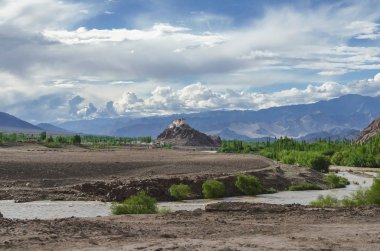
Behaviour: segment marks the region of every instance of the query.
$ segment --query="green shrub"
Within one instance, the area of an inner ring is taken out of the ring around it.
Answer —
[[[224,184],[216,180],[208,180],[204,182],[202,186],[202,192],[205,198],[219,198],[224,197],[225,193],[225,188]]]
[[[174,184],[169,188],[169,192],[172,197],[178,200],[183,200],[188,198],[191,192],[191,189],[189,185],[183,184],[182,183],[177,185],[175,184]]]
[[[62,145],[60,143],[54,142],[46,142],[48,143],[44,144],[46,147],[51,148],[62,148]]]
[[[378,205],[380,205],[380,176],[377,176],[379,177],[375,178],[372,185],[369,189],[367,193],[368,199],[369,204]]]
[[[281,157],[281,161],[285,164],[293,165],[296,164],[296,157],[292,155],[286,155]]]
[[[376,177],[372,185],[369,189],[363,190],[365,189],[360,189],[352,194],[350,197],[346,197],[342,200],[338,200],[337,198],[330,196],[321,196],[315,201],[311,201],[310,205],[318,207],[336,207],[340,206],[347,207],[353,207],[369,205],[380,205],[380,177]]]
[[[299,183],[301,184],[296,184],[292,185],[287,189],[290,191],[296,191],[313,190],[322,190],[322,189],[319,185],[315,184],[307,183]]]
[[[148,195],[143,191],[142,191],[138,193],[137,194],[130,197],[121,203],[113,203],[111,207],[111,210],[114,215],[127,214],[150,214],[157,213],[158,209],[157,208],[157,203],[156,199],[151,197]]]
[[[43,141],[47,138],[47,134],[46,131],[44,131],[40,133],[40,140]]]
[[[162,208],[158,209],[158,214],[160,214],[164,215],[172,213],[173,211],[167,208]]]
[[[81,136],[79,135],[74,135],[72,139],[73,144],[78,145],[82,144],[81,143]]]
[[[247,195],[255,195],[261,193],[263,190],[263,188],[260,182],[257,177],[248,175],[239,175],[236,180],[235,185],[240,191]]]
[[[344,156],[342,152],[336,152],[331,158],[331,162],[335,165],[341,166],[339,165],[344,165]]]
[[[320,195],[321,196],[318,196],[317,200],[310,202],[310,206],[311,205],[315,207],[339,207],[341,204],[339,200],[335,197],[328,195],[324,196]]]
[[[277,189],[276,189],[272,187],[270,187],[270,188],[264,191],[264,193],[269,194],[277,193],[278,192]]]
[[[343,188],[350,184],[350,183],[347,178],[339,176],[333,173],[326,175],[325,178],[326,181],[329,182],[331,188]]]
[[[352,194],[351,197],[345,197],[341,202],[343,207],[353,207],[362,206],[370,204],[368,200],[368,190],[360,189],[359,189]]]
[[[311,168],[317,171],[324,172],[328,172],[330,163],[329,159],[327,157],[320,155],[313,155],[315,156],[310,156],[309,162]]]

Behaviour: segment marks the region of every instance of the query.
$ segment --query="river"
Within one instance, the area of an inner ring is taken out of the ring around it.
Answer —
[[[162,209],[168,209],[172,211],[187,210],[204,209],[207,204],[221,202],[221,201],[236,202],[268,203],[271,204],[291,204],[295,203],[305,205],[309,204],[310,201],[314,200],[320,195],[330,195],[335,196],[341,199],[350,195],[361,187],[366,188],[371,186],[376,173],[372,172],[366,172],[362,174],[356,174],[348,172],[341,172],[337,174],[345,177],[350,181],[350,185],[344,188],[325,190],[301,191],[285,191],[272,194],[262,194],[255,197],[246,196],[207,200],[206,199],[194,200],[188,200],[181,202],[162,202],[158,203],[158,207]],[[49,219],[73,217],[87,217],[106,216],[111,214],[110,207],[112,203],[107,203],[95,201],[39,201],[23,203],[18,203],[8,200],[4,200],[0,202],[0,211],[6,218],[23,219]]]

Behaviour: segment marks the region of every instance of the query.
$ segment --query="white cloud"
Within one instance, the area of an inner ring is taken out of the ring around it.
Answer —
[[[363,41],[378,38],[380,14],[378,1],[367,2],[349,1],[344,4],[330,3],[302,11],[289,7],[268,7],[260,16],[243,26],[231,27],[236,20],[218,14],[198,12],[191,14],[191,21],[180,23],[156,23],[147,28],[91,29],[83,27],[84,21],[93,17],[98,13],[104,15],[105,9],[91,1],[82,2],[72,1],[36,0],[0,0],[0,86],[1,110],[21,111],[15,106],[33,102],[52,102],[47,105],[38,104],[45,109],[55,102],[57,96],[61,95],[66,100],[61,102],[56,117],[62,119],[67,111],[67,100],[78,94],[85,99],[74,113],[65,116],[69,119],[78,116],[102,116],[116,111],[121,114],[128,112],[147,114],[195,111],[207,109],[257,109],[270,106],[314,101],[351,93],[378,95],[379,75],[370,80],[346,84],[338,84],[340,76],[353,72],[366,74],[366,70],[380,70],[380,48],[377,40]],[[242,91],[273,85],[285,84],[326,83],[321,85],[314,84],[304,89],[296,88],[267,94]],[[353,41],[368,42],[373,46],[353,45]],[[207,86],[199,83],[186,86],[188,81],[207,83]],[[105,105],[108,100],[116,100],[112,103]],[[95,111],[89,104],[94,103]],[[144,95],[154,89],[149,96]],[[55,119],[52,111],[51,120]],[[219,31],[211,33],[210,29]]]
[[[358,81],[346,84],[341,84],[334,82],[326,82],[320,85],[308,85],[305,89],[293,88],[271,93],[262,93],[237,91],[229,89],[222,91],[215,91],[203,84],[197,83],[186,86],[178,90],[174,90],[170,87],[157,87],[148,97],[142,98],[131,92],[124,93],[121,98],[114,102],[114,107],[119,114],[132,113],[141,113],[145,115],[168,114],[182,112],[194,112],[206,110],[214,110],[225,109],[232,110],[251,109],[255,110],[278,106],[310,103],[338,97],[349,94],[358,94],[370,96],[375,96],[380,95],[380,72],[372,79]]]

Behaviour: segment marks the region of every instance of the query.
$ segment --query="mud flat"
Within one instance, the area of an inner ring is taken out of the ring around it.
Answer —
[[[207,206],[205,211],[199,210],[192,212],[183,211],[162,215],[133,215],[90,218],[72,218],[52,220],[20,220],[0,219],[0,249],[25,250],[149,250],[301,250],[377,250],[380,245],[380,207],[368,207],[352,209],[317,209],[306,206],[294,205],[283,206],[279,205],[239,203],[221,203]]]
[[[303,168],[281,165],[266,158],[249,154],[224,154],[204,152],[151,149],[138,150],[129,148],[108,150],[90,150],[79,147],[71,147],[60,149],[49,149],[43,146],[33,144],[7,148],[0,147],[0,200],[15,200],[21,202],[40,200],[52,200],[119,201],[143,189],[161,201],[171,200],[167,190],[173,184],[182,182],[191,185],[194,193],[192,199],[201,198],[201,184],[207,179],[211,178],[221,180],[226,184],[227,196],[241,195],[234,185],[237,175],[241,173],[253,174],[260,178],[265,188],[273,188],[280,191],[285,189],[292,183],[310,182],[325,185],[321,174]]]

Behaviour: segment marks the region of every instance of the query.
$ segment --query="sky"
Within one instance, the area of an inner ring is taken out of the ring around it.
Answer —
[[[142,116],[197,112],[211,110],[260,109],[276,106],[310,103],[351,94],[374,96],[380,95],[380,0],[347,1],[275,0],[195,0],[189,1],[167,0],[61,0],[0,0],[0,110],[35,123],[124,116]]]

